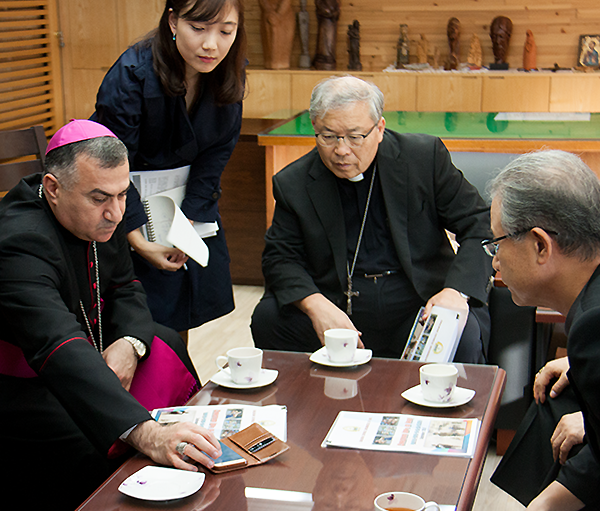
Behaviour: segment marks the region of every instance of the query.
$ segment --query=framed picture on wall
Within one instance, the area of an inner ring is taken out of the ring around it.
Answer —
[[[594,68],[599,68],[599,63],[600,39],[600,35],[580,35],[579,41],[578,62],[578,66]]]

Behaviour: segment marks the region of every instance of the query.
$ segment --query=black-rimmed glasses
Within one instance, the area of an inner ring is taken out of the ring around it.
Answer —
[[[331,147],[337,145],[338,141],[342,139],[348,147],[355,148],[362,146],[365,140],[379,123],[378,120],[366,134],[350,134],[342,136],[326,133],[321,133],[315,134],[316,139],[319,144],[325,147]]]
[[[515,237],[526,233],[535,228],[535,226],[529,228],[520,230],[513,233],[510,233],[496,238],[483,240],[481,243],[482,246],[487,255],[493,257],[497,255],[499,246],[499,242],[505,239]],[[549,234],[558,235],[556,231],[542,229]]]

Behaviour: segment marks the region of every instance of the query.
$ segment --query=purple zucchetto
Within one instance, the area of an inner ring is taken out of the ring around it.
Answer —
[[[73,119],[57,131],[51,139],[46,150],[46,155],[52,150],[62,146],[81,141],[95,138],[106,137],[119,138],[103,125],[89,120],[85,120]]]

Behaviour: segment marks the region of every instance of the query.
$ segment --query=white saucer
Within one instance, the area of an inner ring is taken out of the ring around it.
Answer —
[[[422,394],[420,384],[407,390],[401,394],[402,397],[411,402],[423,406],[437,408],[449,408],[463,405],[469,402],[476,394],[475,390],[467,389],[459,387],[455,388],[452,398],[449,402],[443,403],[434,402],[425,400]]]
[[[229,388],[238,389],[249,389],[261,387],[269,385],[275,381],[278,375],[278,370],[262,369],[257,380],[247,384],[239,384],[234,382],[231,378],[229,368],[225,368],[214,374],[210,380],[218,385]]]
[[[351,367],[364,364],[371,360],[372,356],[372,350],[368,349],[357,349],[355,352],[354,359],[350,362],[345,362],[343,363],[331,361],[328,357],[326,347],[324,346],[315,352],[310,356],[310,360],[315,363],[333,367]]]
[[[199,490],[203,485],[206,475],[202,472],[194,472],[170,468],[154,466],[146,466],[135,473],[122,482],[118,489],[122,493],[129,496],[143,500],[158,501],[178,499],[191,495]]]

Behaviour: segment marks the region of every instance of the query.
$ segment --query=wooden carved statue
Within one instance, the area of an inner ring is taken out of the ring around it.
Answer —
[[[526,30],[526,40],[524,45],[523,56],[523,68],[528,71],[537,69],[537,49],[535,41],[533,34],[531,30]]]
[[[400,69],[409,63],[409,50],[408,27],[406,24],[400,24],[400,35],[397,44],[397,51],[396,68]]]
[[[507,69],[506,56],[508,49],[513,26],[512,21],[508,18],[504,16],[497,16],[492,22],[490,26],[490,35],[492,42],[493,52],[495,61],[493,65],[489,65],[491,69]]]
[[[428,62],[428,40],[424,34],[420,34],[420,40],[417,44],[417,60],[419,64],[424,64]]]
[[[460,41],[461,27],[460,22],[455,16],[448,21],[447,28],[447,33],[449,48],[449,53],[448,58],[444,67],[447,70],[455,70],[458,68],[460,55]]]
[[[472,34],[470,44],[469,52],[467,61],[469,65],[479,68],[482,66],[482,60],[483,62],[481,43],[479,38],[476,34]]]
[[[348,70],[355,71],[362,71],[362,65],[360,59],[360,25],[358,20],[354,20],[352,24],[348,26],[348,51],[349,55]]]
[[[313,62],[314,68],[318,70],[336,70],[336,49],[337,27],[340,14],[340,0],[315,0],[315,4],[318,24],[317,45],[316,53]]]
[[[267,69],[289,69],[293,42],[295,30],[295,16],[292,9],[291,0],[259,0],[261,12],[261,31],[264,59],[264,67]]]
[[[306,8],[306,0],[300,0],[300,6],[301,10],[297,13],[298,26],[301,45],[301,52],[299,62],[299,68],[304,69],[310,68],[309,41],[309,14]]]

